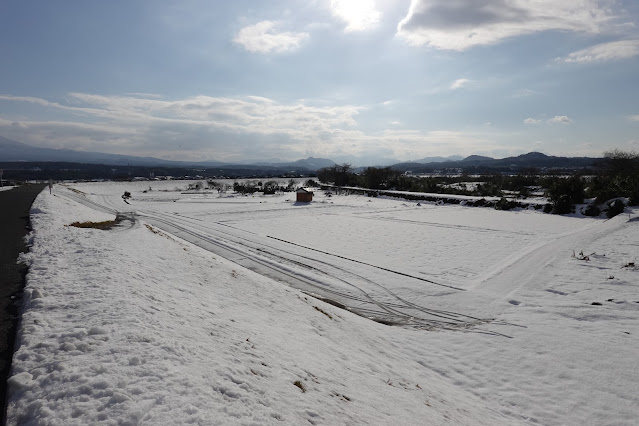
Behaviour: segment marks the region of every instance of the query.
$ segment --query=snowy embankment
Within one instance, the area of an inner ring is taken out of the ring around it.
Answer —
[[[87,424],[104,421],[116,424],[365,424],[513,424],[488,403],[425,367],[392,336],[394,330],[323,303],[214,256],[209,253],[142,224],[124,224],[110,231],[68,227],[74,221],[114,219],[58,196],[41,193],[32,210],[34,233],[31,251],[26,257],[30,265],[24,310],[11,377],[8,424]],[[416,337],[424,332],[409,331],[406,337]]]
[[[92,203],[137,210],[142,220],[122,223],[110,231],[67,227],[73,221],[114,219],[76,203],[81,195],[65,190],[41,193],[31,210],[34,232],[31,250],[24,258],[30,264],[23,317],[9,387],[8,424],[84,424],[102,421],[118,424],[469,424],[634,424],[639,416],[639,372],[635,366],[639,345],[639,222],[636,211],[607,220],[556,216],[526,211],[507,212],[451,206],[438,206],[353,196],[324,198],[318,193],[313,204],[297,208],[285,197],[227,197],[134,190],[130,205],[124,205],[119,195],[131,185],[107,183],[76,185]],[[267,253],[297,273],[333,275],[321,278],[329,288],[355,283],[373,297],[388,297],[388,290],[424,307],[474,314],[488,321],[466,329],[433,331],[385,326],[331,306],[248,270],[144,223],[144,215],[173,219],[206,238],[223,238],[251,255]],[[401,275],[385,273],[370,265],[378,265],[460,287],[452,291]],[[326,253],[354,258],[367,264],[353,263]],[[313,248],[286,245],[280,239]],[[318,262],[325,270],[308,269]]]

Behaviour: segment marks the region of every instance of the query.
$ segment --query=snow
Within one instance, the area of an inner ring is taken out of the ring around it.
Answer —
[[[16,187],[17,186],[4,186],[0,187],[0,192],[5,191],[11,190],[12,189]]]
[[[22,259],[30,266],[9,391],[8,424],[303,424],[634,424],[639,415],[639,372],[636,367],[639,339],[638,247],[639,227],[636,211],[609,220],[556,216],[525,210],[507,212],[459,206],[447,206],[349,195],[327,197],[317,190],[312,203],[294,203],[294,194],[241,196],[214,192],[182,193],[185,182],[74,183],[72,191],[59,184],[52,195],[42,192],[32,207],[31,249]],[[109,231],[66,226],[73,222],[113,220],[116,212],[125,213],[126,219]],[[299,289],[351,306],[360,316],[307,295]],[[400,322],[403,326],[387,326],[364,317]],[[121,197],[125,190],[133,194],[127,205]]]

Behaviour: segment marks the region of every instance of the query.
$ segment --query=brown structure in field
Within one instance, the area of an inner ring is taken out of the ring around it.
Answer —
[[[297,198],[296,201],[299,202],[311,202],[313,198],[313,192],[307,190],[303,188],[301,188],[296,191]]]

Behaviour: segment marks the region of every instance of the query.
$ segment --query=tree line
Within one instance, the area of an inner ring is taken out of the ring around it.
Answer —
[[[525,169],[513,174],[493,173],[471,176],[465,173],[455,176],[411,176],[390,167],[367,167],[357,174],[350,164],[336,165],[318,170],[317,177],[320,182],[342,187],[347,186],[365,188],[372,190],[390,190],[444,194],[502,197],[507,194],[524,198],[529,196],[533,188],[543,191],[549,202],[544,210],[558,214],[565,214],[574,211],[575,205],[582,203],[587,199],[593,199],[583,213],[596,216],[605,210],[610,218],[622,211],[625,205],[622,199],[627,200],[628,205],[639,205],[639,153],[615,149],[604,153],[604,157],[593,167],[569,174],[561,170],[554,170],[543,172],[533,168]],[[505,199],[500,205],[508,206]]]

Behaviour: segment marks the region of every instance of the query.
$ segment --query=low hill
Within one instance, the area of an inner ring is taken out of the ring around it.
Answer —
[[[474,162],[493,161],[496,159],[489,157],[477,155],[472,155],[467,157],[462,160],[461,161],[465,163]]]
[[[395,170],[408,171],[416,173],[427,173],[445,169],[449,169],[462,170],[469,173],[500,172],[514,171],[531,168],[542,169],[556,169],[575,170],[594,166],[601,158],[583,157],[564,157],[550,156],[537,152],[532,152],[518,156],[496,159],[489,157],[474,155],[467,157],[460,161],[450,162],[441,162],[425,164],[419,164],[414,162],[408,163],[400,163],[392,166]]]

